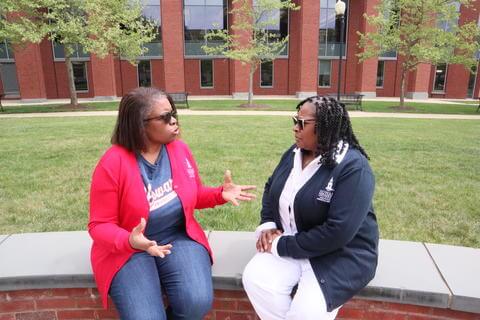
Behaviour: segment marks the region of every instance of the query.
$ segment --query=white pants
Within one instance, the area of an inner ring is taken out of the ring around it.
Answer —
[[[326,304],[324,296],[308,260],[300,260],[289,258],[277,257],[269,253],[257,253],[247,265],[245,268],[242,279],[244,288],[256,312],[262,320],[281,320],[285,319],[292,320],[329,320],[334,319],[339,309],[339,307],[331,312],[327,312]],[[292,288],[298,283],[298,288],[293,299],[291,297]]]

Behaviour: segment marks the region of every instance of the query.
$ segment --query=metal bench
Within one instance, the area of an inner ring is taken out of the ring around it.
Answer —
[[[350,105],[355,106],[355,110],[359,110],[363,111],[362,106],[362,100],[364,96],[363,94],[349,93],[342,93],[339,95],[340,99],[339,103],[340,102],[346,105],[346,106]],[[337,99],[338,95],[337,93],[327,94],[328,97],[332,97],[336,99]]]
[[[188,99],[188,93],[184,92],[176,92],[174,93],[169,93],[169,94],[173,100],[176,106],[181,105],[183,105],[187,107],[185,108],[189,108]]]

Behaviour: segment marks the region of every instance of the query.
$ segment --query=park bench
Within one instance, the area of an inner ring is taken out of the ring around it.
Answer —
[[[476,111],[478,114],[478,112],[480,109],[480,97],[477,99],[479,99],[479,103]]]
[[[188,93],[186,92],[176,92],[174,93],[169,93],[169,94],[173,100],[176,106],[181,105],[183,105],[187,107],[185,108],[189,108],[188,99]]]
[[[361,110],[362,112],[362,99],[364,96],[363,94],[349,93],[342,93],[339,95],[340,99],[339,103],[340,102],[346,105],[346,106],[350,105],[355,106],[355,110]],[[333,94],[328,94],[327,96],[337,99],[337,93],[331,93]]]

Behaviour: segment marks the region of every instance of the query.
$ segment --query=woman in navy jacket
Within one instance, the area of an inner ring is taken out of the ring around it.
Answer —
[[[265,186],[261,215],[261,223],[257,229],[257,253],[246,267],[243,276],[244,287],[258,315],[265,320],[288,319],[334,319],[340,307],[365,286],[374,277],[377,264],[378,228],[372,204],[374,189],[374,176],[368,162],[368,156],[353,133],[349,117],[344,105],[331,98],[315,96],[300,102],[297,107],[298,114],[293,117],[294,124],[295,144],[285,153]],[[292,289],[298,287],[292,299]]]

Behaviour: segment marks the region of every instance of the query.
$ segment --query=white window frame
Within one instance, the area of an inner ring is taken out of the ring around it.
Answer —
[[[394,61],[398,59],[398,53],[399,52],[395,51],[395,57],[384,57],[380,56],[379,55],[378,60],[387,61]]]
[[[10,56],[8,53],[8,49],[7,48],[8,44],[6,40],[2,40],[4,41],[0,42],[0,45],[3,45],[6,52],[7,58],[0,58],[0,63],[10,63],[15,62],[15,58]],[[10,47],[12,50],[14,49]]]
[[[72,73],[73,71],[73,63],[77,63],[79,62],[83,64],[85,69],[85,76],[87,85],[87,89],[85,90],[77,90],[74,83],[75,91],[77,93],[88,93],[89,91],[89,83],[88,70],[87,61],[73,61],[72,59]]]
[[[351,11],[350,0],[345,0],[346,3],[347,1],[348,14],[345,18],[344,16],[345,22],[345,27],[344,25],[345,31],[345,38],[344,40],[345,42],[343,46],[344,48],[344,56],[343,54],[341,60],[345,60],[347,59],[348,51],[349,27],[349,23]],[[337,56],[322,56],[318,55],[317,59],[320,60],[328,60],[326,59],[335,60],[339,60],[338,54]],[[318,44],[320,47],[320,42]],[[320,27],[318,30],[320,31]]]
[[[287,23],[288,25],[287,36],[289,39],[286,44],[287,46],[287,54],[285,55],[280,55],[275,58],[276,59],[287,59],[289,58],[290,42],[290,15],[291,11],[288,9],[287,10]]]
[[[376,79],[377,81],[378,73],[378,62],[383,62],[382,75],[383,73],[382,78],[382,85],[378,87],[376,83],[376,88],[378,89],[382,89],[384,88],[385,78],[385,61],[389,61],[388,60],[378,59],[377,66],[377,75]]]
[[[151,87],[153,84],[153,69],[151,60],[147,59],[140,59],[143,61],[149,61],[150,65],[150,71]],[[139,78],[139,71],[138,67],[139,63],[138,62],[136,66],[137,72],[136,71],[137,79],[137,86],[140,87]]]
[[[183,53],[184,57],[184,59],[204,59],[204,61],[206,57],[213,59],[218,58],[225,58],[225,56],[223,55],[206,55],[208,54],[202,55],[186,55],[186,51],[185,30],[185,1],[181,0],[182,2],[182,23],[183,21],[182,36],[184,49]],[[229,1],[227,1],[226,10],[227,10],[226,23],[226,30],[230,32],[229,17]],[[211,87],[207,87],[205,88],[209,88]],[[163,37],[162,40],[163,42]]]
[[[446,92],[447,80],[448,74],[449,64],[445,63],[445,76],[444,89],[440,91],[441,90],[435,90],[436,73],[438,64],[436,65],[435,66],[435,73],[433,79],[432,94],[445,94]]]
[[[332,59],[318,59],[317,77],[317,87],[320,88],[331,88],[332,86]],[[321,61],[329,61],[330,63],[330,73],[329,82],[329,86],[320,86],[319,80],[320,70],[320,65]]]
[[[260,88],[274,88],[274,82],[275,84],[274,77],[275,73],[274,72],[274,60],[270,61],[266,61],[272,63],[272,85],[268,86],[266,86],[262,85],[262,65],[263,63],[260,64],[260,70],[259,75],[260,79]]]
[[[204,59],[199,59],[199,71],[200,79],[199,77],[200,83],[200,88],[203,89],[214,89],[215,80],[214,73],[214,59],[205,59],[205,56]],[[204,60],[210,60],[212,65],[212,86],[202,86],[202,61],[206,61]]]
[[[54,45],[55,46],[54,40],[51,41],[51,46],[52,54],[54,62],[65,62],[65,58],[57,58],[55,55]],[[71,57],[71,61],[74,62],[82,62],[91,61],[90,55],[89,53],[89,57]],[[76,44],[78,51],[78,45],[80,44]]]
[[[160,26],[159,26],[161,35],[161,39],[160,43],[162,48],[162,54],[157,56],[152,56],[148,55],[144,56],[139,56],[138,55],[137,60],[159,60],[163,59],[163,37],[162,18],[162,11],[161,0],[158,0],[158,8],[159,6],[160,12]],[[157,5],[145,4],[145,1],[141,1],[143,6],[157,6]],[[122,60],[127,60],[123,58],[122,58]],[[152,77],[152,81],[153,83],[153,79]]]

